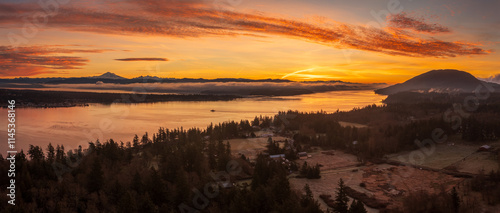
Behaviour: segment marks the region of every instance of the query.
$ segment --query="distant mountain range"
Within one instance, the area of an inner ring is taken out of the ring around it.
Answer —
[[[478,79],[469,73],[457,70],[445,69],[447,70],[433,70],[412,78],[403,83],[397,84],[381,89],[375,90],[376,93],[386,95],[390,95],[402,92],[409,92],[413,91],[420,92],[452,92],[469,93],[474,91],[480,84],[488,84],[495,88],[500,88],[500,84],[482,81]]]
[[[342,90],[376,89],[375,92],[379,94],[390,95],[402,92],[458,92],[467,93],[472,92],[481,84],[488,84],[500,92],[500,85],[495,83],[483,81],[466,72],[457,70],[448,69],[444,70],[433,70],[414,77],[405,82],[380,89],[385,84],[362,84],[339,81],[308,81],[309,86],[299,86],[291,88],[281,88],[281,90],[311,90],[299,92],[303,94],[318,92]],[[294,82],[286,79],[258,79],[258,80],[239,78],[220,78],[214,79],[192,78],[162,78],[154,76],[141,76],[129,79],[110,72],[107,72],[101,75],[86,77],[78,77],[64,78],[60,77],[48,78],[28,78],[0,79],[0,83],[4,83],[10,87],[15,87],[13,83],[25,83],[31,85],[23,87],[43,87],[43,84],[97,84],[105,83],[120,84],[145,83],[204,83],[249,82],[247,83],[258,82],[287,83]],[[217,88],[207,88],[198,92],[215,94],[224,93],[228,93],[227,88],[223,88],[220,92]],[[264,88],[253,88],[251,92],[245,92],[250,94],[257,93],[263,93],[255,90],[265,90],[270,88],[262,87]],[[335,83],[330,86],[321,85],[318,83]]]
[[[72,77],[66,78],[62,77],[40,78],[33,78],[23,77],[11,79],[0,79],[0,83],[26,83],[63,84],[80,84],[95,83],[99,81],[103,83],[115,83],[119,84],[142,83],[192,83],[217,82],[274,82],[278,83],[283,82],[292,82],[294,81],[283,79],[258,79],[258,80],[239,78],[220,78],[214,79],[192,78],[162,78],[154,76],[141,76],[129,79],[110,72],[107,72],[103,74],[98,76],[82,77]],[[327,81],[330,82],[343,82],[341,81]],[[324,81],[317,81],[320,82],[326,82]]]
[[[114,91],[125,92],[137,92],[138,86],[137,84],[141,84],[141,91],[150,93],[167,94],[201,94],[224,95],[249,96],[289,96],[322,92],[335,91],[358,90],[373,90],[387,85],[378,83],[372,84],[354,83],[338,81],[312,81],[300,82],[283,79],[258,79],[258,80],[238,78],[197,79],[191,78],[162,78],[154,76],[142,76],[130,79],[115,74],[110,72],[97,76],[65,78],[28,78],[0,79],[0,88],[11,89],[15,89],[36,90],[45,88],[56,91],[104,92]],[[146,84],[148,83],[161,83],[159,84]]]
[[[75,77],[65,78],[61,77],[41,78],[31,78],[23,77],[11,79],[0,79],[0,83],[19,83],[42,84],[86,84],[90,83],[92,84],[97,82],[102,83],[128,84],[135,83],[196,83],[219,82],[221,83],[226,82],[272,82],[276,83],[291,82],[295,82],[290,80],[284,79],[261,79],[253,80],[255,79],[235,78],[218,78],[214,79],[192,78],[162,78],[154,76],[141,76],[129,79],[110,72],[107,72],[103,74],[98,76],[82,77]],[[349,82],[338,81],[334,80],[335,81],[307,81],[310,83],[326,83],[324,82],[333,83],[337,82],[340,83],[347,83],[352,84]],[[379,85],[384,85],[382,84],[376,84]]]

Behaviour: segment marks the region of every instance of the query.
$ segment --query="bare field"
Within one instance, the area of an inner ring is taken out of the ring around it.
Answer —
[[[351,126],[351,127],[362,128],[367,128],[368,126],[363,124],[353,123],[349,122],[339,121],[339,124],[344,127]]]
[[[388,209],[396,209],[402,206],[401,199],[409,193],[423,190],[429,193],[438,193],[443,190],[448,191],[454,186],[463,181],[463,178],[454,177],[443,173],[423,170],[405,166],[394,166],[385,164],[369,166],[363,169],[363,177],[362,182],[366,184],[366,190],[370,191],[377,200],[388,202]]]
[[[463,160],[458,162],[453,165],[457,170],[457,171],[477,174],[483,172],[487,174],[491,171],[498,171],[499,169],[499,165],[497,157],[493,154],[489,152],[476,152],[469,156]]]
[[[236,139],[232,139],[228,140],[231,146],[231,152],[234,154],[243,154],[247,157],[251,159],[254,159],[260,153],[266,150],[267,140],[268,142],[268,137],[260,137],[256,138]],[[288,139],[284,137],[272,137],[273,140],[278,141],[282,141],[286,139]]]
[[[339,168],[347,167],[351,167],[356,165],[359,163],[356,156],[339,151],[335,150],[330,150],[328,151],[324,151],[312,153],[307,153],[313,157],[303,160],[296,160],[300,167],[305,161],[310,165],[314,165],[318,164],[322,166],[319,170],[324,171]],[[328,152],[334,155],[323,154],[324,152]]]
[[[473,173],[478,173],[480,169],[484,168],[486,171],[497,170],[499,166],[494,154],[490,152],[477,152],[478,148],[483,144],[476,144],[461,142],[457,142],[455,143],[450,143],[436,144],[434,151],[425,153],[427,148],[419,150],[424,155],[420,155],[417,153],[407,152],[403,152],[387,156],[389,160],[400,161],[398,162],[424,166],[436,169],[453,168],[457,169],[457,171]],[[496,142],[494,143],[488,143],[494,148],[499,147],[500,143]],[[418,157],[420,156],[425,156],[422,158]],[[428,151],[433,149],[428,149]]]

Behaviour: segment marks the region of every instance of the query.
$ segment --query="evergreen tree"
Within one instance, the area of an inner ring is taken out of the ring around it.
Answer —
[[[174,183],[175,187],[174,196],[172,200],[173,200],[175,206],[176,206],[184,202],[187,202],[191,196],[189,185],[187,181],[187,175],[185,171],[181,168],[179,168],[176,173],[177,173],[175,177]]]
[[[216,154],[216,146],[214,141],[212,140],[211,139],[208,143],[207,152],[208,157],[208,161],[210,169],[215,169],[217,167]]]
[[[79,158],[82,158],[83,156],[83,149],[81,145],[78,146],[77,154]]]
[[[460,199],[455,187],[454,186],[451,192],[452,203],[454,212],[459,212],[460,206]]]
[[[309,204],[313,199],[313,195],[309,185],[307,183],[304,187],[305,195],[302,196],[301,201],[301,205],[304,207],[308,205],[309,205]]]
[[[55,158],[55,150],[51,143],[49,143],[49,145],[47,147],[47,161],[50,163],[54,162]]]
[[[134,213],[138,212],[138,207],[136,201],[136,199],[134,199],[131,192],[129,191],[128,191],[124,194],[123,194],[119,202],[118,209],[119,211],[117,212],[126,213]]]
[[[93,192],[99,191],[102,187],[104,183],[103,174],[101,163],[98,159],[95,159],[90,172],[89,173],[87,177],[87,187],[88,191],[92,193]]]
[[[340,178],[338,185],[336,197],[334,201],[334,212],[339,213],[348,213],[348,205],[349,199],[347,196],[345,189],[344,181],[341,179]]]
[[[217,163],[217,167],[218,171],[225,171],[227,166],[227,163],[231,160],[230,155],[228,148],[230,148],[230,147],[226,145],[225,146],[221,139],[217,145],[217,157],[218,159]]]
[[[140,203],[140,211],[143,212],[154,213],[158,212],[158,208],[153,202],[150,197],[148,193],[146,193],[142,198]]]
[[[30,145],[30,147],[28,151],[28,153],[30,156],[30,158],[36,162],[40,162],[40,161],[44,160],[44,154],[42,148],[41,148],[38,146],[36,146]]]
[[[300,175],[303,176],[307,176],[309,166],[308,168],[308,166],[306,161],[305,160],[300,170]]]
[[[56,152],[56,162],[65,164],[66,162],[66,158],[64,148],[64,146],[57,145]]]
[[[119,180],[115,180],[113,184],[107,192],[110,196],[110,199],[112,203],[114,203],[118,204],[125,191],[124,189],[126,189],[117,181]]]
[[[135,149],[136,148],[139,146],[139,139],[137,134],[134,135],[136,136],[134,136],[132,145]]]
[[[321,173],[319,164],[315,164],[317,165],[313,167],[312,170],[312,176],[307,178],[313,179],[317,179],[321,178],[320,171]]]
[[[154,204],[158,205],[158,206],[162,204],[165,200],[167,190],[166,186],[157,171],[153,169],[150,180],[148,183],[148,187],[147,187],[152,200]]]
[[[201,175],[201,171],[202,163],[204,157],[199,149],[194,145],[188,145],[185,149],[184,155],[184,159],[185,169],[188,172],[196,172]]]
[[[349,213],[367,213],[367,211],[364,206],[362,202],[357,200],[353,200],[349,209]]]
[[[256,161],[253,178],[252,179],[251,186],[252,190],[256,190],[260,185],[262,185],[266,184],[271,175],[268,163],[269,163],[268,158],[262,155],[258,155]]]
[[[143,136],[141,140],[141,145],[146,145],[150,143],[150,141],[147,131]]]
[[[285,173],[281,171],[278,170],[274,176],[269,182],[269,187],[271,188],[271,192],[274,193],[274,200],[278,202],[279,204],[283,204],[290,196],[291,194],[291,190],[289,182],[287,177]]]
[[[256,116],[252,122],[252,126],[259,126],[259,118]]]
[[[140,176],[139,172],[136,172],[131,182],[131,184],[130,188],[134,190],[139,194],[142,194],[144,190],[144,188],[141,176]]]
[[[250,133],[250,137],[255,138],[256,136],[256,135],[253,131]]]
[[[318,202],[314,199],[313,194],[308,184],[306,184],[304,188],[304,190],[305,194],[301,196],[300,203],[302,208],[301,212],[316,213],[322,213],[322,211]]]

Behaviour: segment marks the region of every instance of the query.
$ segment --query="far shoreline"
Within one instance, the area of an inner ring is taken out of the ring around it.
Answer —
[[[154,94],[132,93],[110,93],[88,92],[53,91],[6,89],[0,89],[0,94],[1,108],[7,108],[7,100],[16,100],[16,108],[55,108],[78,107],[85,107],[91,104],[102,104],[106,105],[116,103],[152,103],[176,101],[229,101],[241,98],[244,96],[232,95],[193,94]]]

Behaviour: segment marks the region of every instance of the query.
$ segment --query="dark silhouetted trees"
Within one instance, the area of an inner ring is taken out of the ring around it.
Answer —
[[[339,213],[348,213],[349,211],[348,205],[349,199],[345,190],[345,186],[343,181],[344,180],[340,179],[338,185],[336,196],[334,200],[334,206],[333,208],[334,212]]]

